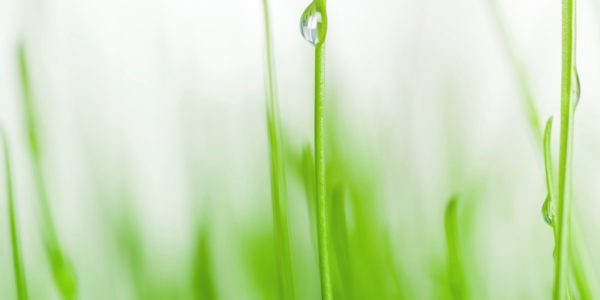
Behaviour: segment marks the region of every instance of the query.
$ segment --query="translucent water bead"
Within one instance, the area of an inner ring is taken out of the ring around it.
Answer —
[[[301,33],[305,40],[306,40],[314,46],[317,45],[323,41],[325,37],[327,28],[326,17],[324,12],[322,12],[319,6],[316,2],[312,2],[304,11],[301,17],[300,23],[300,27]]]

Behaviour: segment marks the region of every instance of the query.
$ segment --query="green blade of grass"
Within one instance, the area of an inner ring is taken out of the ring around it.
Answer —
[[[194,285],[194,295],[195,299],[200,299],[209,300],[218,299],[216,291],[212,260],[212,255],[209,240],[210,242],[209,229],[207,225],[201,225],[197,232],[197,236],[195,252],[193,273]]]
[[[554,285],[553,296],[555,300],[567,299],[568,295],[567,289],[568,285],[567,275],[569,267],[568,261],[570,224],[571,192],[572,187],[571,180],[572,166],[571,162],[572,158],[574,114],[575,107],[572,95],[573,75],[575,68],[575,0],[562,0],[562,61],[561,100],[561,116],[559,166],[557,213],[557,238],[556,261],[554,273]]]
[[[322,298],[326,300],[333,300],[333,290],[331,274],[330,247],[330,241],[329,217],[327,198],[326,168],[325,135],[326,116],[325,115],[325,46],[327,22],[326,4],[325,0],[315,0],[322,18],[319,30],[319,41],[316,45],[315,52],[315,84],[314,107],[315,170],[316,176],[317,216],[317,225],[321,287]]]
[[[543,145],[544,162],[545,172],[546,185],[547,189],[548,197],[546,201],[551,201],[546,205],[553,205],[550,207],[545,208],[547,209],[552,209],[556,202],[556,191],[554,183],[554,173],[552,161],[551,146],[551,138],[553,121],[553,117],[551,117],[547,120],[544,132]],[[555,220],[552,220],[552,226],[554,234],[554,238],[556,239],[556,231]],[[555,219],[554,211],[550,211],[548,212],[543,212],[546,214],[552,214],[548,218]]]
[[[574,217],[571,226],[571,239],[569,243],[569,261],[571,265],[571,273],[577,290],[581,299],[598,299],[599,292],[597,285],[594,284],[595,280],[595,276],[593,268],[590,267],[589,260],[589,255],[585,249],[586,245],[583,243],[584,239],[580,226],[580,224]]]
[[[267,88],[267,118],[270,158],[271,180],[271,191],[277,252],[278,269],[282,295],[283,299],[295,299],[295,288],[292,258],[290,246],[289,227],[287,216],[286,201],[287,193],[284,160],[282,152],[281,128],[278,111],[274,60],[273,58],[270,25],[269,8],[268,0],[263,0],[263,7],[265,27],[265,35],[268,85]]]
[[[448,256],[448,273],[451,292],[453,296],[453,299],[466,299],[466,283],[465,276],[462,264],[458,223],[458,207],[459,199],[454,195],[449,201],[446,207],[444,219]]]
[[[64,299],[74,299],[77,294],[77,284],[73,266],[61,247],[55,228],[49,203],[48,196],[44,180],[42,166],[42,152],[38,129],[32,85],[30,80],[25,45],[20,43],[17,49],[20,79],[24,112],[25,128],[27,134],[29,145],[29,150],[32,162],[34,180],[38,195],[38,201],[41,211],[43,236],[45,240],[45,246],[55,283]]]
[[[28,300],[28,295],[25,272],[19,238],[18,224],[15,211],[15,200],[12,175],[10,154],[9,150],[8,139],[4,130],[5,129],[0,129],[2,135],[4,154],[4,159],[6,182],[8,205],[8,212],[10,227],[11,244],[12,248],[13,264],[15,280],[16,284],[17,296],[19,300]]]
[[[598,294],[597,288],[592,284],[594,275],[592,270],[590,270],[588,261],[589,261],[588,255],[584,248],[585,246],[582,241],[584,240],[577,219],[573,219],[571,226],[571,234],[569,242],[569,261],[571,265],[571,274],[574,280],[575,286],[579,294],[582,299],[595,299]],[[550,116],[546,124],[543,143],[544,147],[544,154],[546,182],[549,200],[553,206],[556,202],[556,189],[555,185],[551,151],[551,138],[553,118]],[[557,231],[556,223],[552,224],[555,239],[556,239]]]

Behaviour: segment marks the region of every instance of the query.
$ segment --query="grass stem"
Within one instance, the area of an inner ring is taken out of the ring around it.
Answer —
[[[295,299],[295,290],[293,266],[290,243],[289,228],[287,217],[286,201],[287,195],[284,159],[283,155],[281,129],[277,100],[274,59],[273,57],[268,0],[263,0],[263,5],[265,28],[265,35],[268,85],[267,90],[267,119],[270,156],[271,180],[271,188],[275,233],[277,252],[277,263],[279,271],[279,277],[283,299]]]
[[[333,299],[333,291],[331,273],[330,248],[330,229],[327,196],[326,170],[325,129],[326,122],[325,109],[325,35],[323,35],[320,42],[316,44],[315,53],[315,99],[314,106],[315,114],[314,118],[315,126],[314,130],[315,148],[315,167],[317,186],[317,227],[319,250],[319,258],[321,278],[321,288],[322,298],[326,300]],[[326,0],[315,0],[323,17],[321,26],[327,26],[326,7]]]
[[[572,168],[571,162],[572,158],[574,117],[574,112],[575,108],[572,90],[575,66],[575,0],[562,0],[562,68],[561,91],[561,116],[559,166],[557,211],[557,238],[556,261],[554,273],[554,287],[553,296],[555,300],[568,299],[568,270],[570,221]]]

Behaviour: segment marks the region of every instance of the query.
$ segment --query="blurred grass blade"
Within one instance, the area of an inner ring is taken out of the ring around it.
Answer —
[[[595,273],[595,271],[590,263],[589,255],[586,250],[586,246],[583,242],[585,240],[577,219],[573,218],[573,222],[571,226],[571,239],[569,245],[569,261],[571,265],[571,271],[575,285],[575,287],[581,299],[599,299],[599,293]]]
[[[193,271],[194,285],[194,299],[212,300],[217,298],[215,282],[215,278],[213,278],[213,274],[212,258],[210,244],[209,231],[207,225],[201,225],[197,233]]]
[[[355,273],[353,269],[351,257],[349,252],[351,249],[348,239],[348,228],[346,214],[346,207],[345,186],[341,183],[333,186],[331,194],[331,216],[332,246],[333,250],[332,263],[337,276],[333,276],[334,282],[334,291],[337,299],[353,299],[356,297],[355,286],[353,276]]]
[[[494,20],[497,26],[501,42],[507,56],[510,62],[514,76],[518,85],[519,90],[527,116],[530,127],[535,137],[535,141],[539,141],[541,137],[541,124],[539,114],[536,107],[530,81],[526,71],[513,44],[510,32],[505,21],[497,0],[488,0]]]
[[[4,130],[5,129],[0,129],[2,136],[4,155],[4,159],[8,207],[8,211],[10,227],[11,242],[13,259],[13,264],[16,286],[18,300],[24,300],[28,299],[28,295],[25,271],[20,244],[20,241],[18,227],[18,223],[15,210],[15,200],[11,166],[11,160],[8,139]]]
[[[447,246],[448,256],[448,270],[450,286],[453,299],[467,299],[466,291],[466,281],[462,263],[459,231],[458,222],[458,209],[459,199],[455,196],[450,199],[445,210],[445,216],[444,220]]]
[[[18,47],[18,62],[22,94],[25,124],[29,145],[29,150],[32,161],[33,173],[35,183],[38,195],[38,203],[41,209],[42,221],[42,230],[45,241],[46,252],[50,263],[55,283],[64,299],[75,299],[77,292],[77,286],[74,268],[62,249],[59,242],[53,220],[43,175],[42,160],[42,152],[40,138],[38,131],[37,116],[35,108],[34,98],[28,65],[25,45],[21,43]]]
[[[274,60],[272,50],[270,26],[269,6],[268,0],[263,0],[263,7],[265,27],[265,35],[268,85],[267,86],[267,120],[270,156],[271,180],[271,191],[274,220],[274,226],[277,251],[276,252],[281,290],[283,299],[295,299],[295,288],[292,257],[290,247],[289,226],[287,216],[286,201],[287,195],[284,159],[282,151],[281,128],[278,111],[275,72]]]

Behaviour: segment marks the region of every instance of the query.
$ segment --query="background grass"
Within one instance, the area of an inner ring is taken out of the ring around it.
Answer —
[[[272,1],[269,8],[271,45],[265,46],[264,8],[262,1],[158,1],[110,0],[102,2],[43,1],[8,1],[0,13],[0,117],[11,139],[15,210],[30,298],[127,299],[281,299],[280,279],[288,278],[297,299],[321,298],[317,209],[327,203],[328,249],[333,299],[548,299],[552,293],[554,236],[539,213],[547,193],[540,140],[540,116],[559,116],[560,56],[560,7],[536,0],[495,2],[426,0],[418,1],[328,2],[327,69],[315,83],[315,51],[298,33],[298,17],[309,3]],[[599,285],[592,272],[599,267],[597,231],[600,225],[593,212],[598,211],[597,117],[600,105],[593,100],[600,92],[593,82],[599,75],[597,15],[580,12],[577,53],[584,97],[577,110],[577,137],[573,145],[573,224],[568,262],[572,267],[569,290],[580,299],[593,299]],[[0,222],[0,272],[0,298],[17,298],[9,222]],[[288,272],[276,262],[282,245],[274,235],[277,214],[287,218],[290,251]],[[321,136],[314,134],[314,90],[326,80]],[[272,178],[287,190],[281,212],[273,214]],[[277,94],[279,118],[265,115],[265,101]],[[273,149],[278,149],[278,176],[271,171]],[[326,160],[319,160],[314,139],[321,140]],[[268,61],[277,63],[277,93],[274,87],[274,67],[264,69]],[[319,167],[327,189],[317,184],[317,159]],[[579,11],[587,12],[593,3],[581,1]],[[52,226],[57,243],[46,244]],[[269,136],[269,128],[277,128],[277,141]],[[39,200],[42,189],[48,206]]]

